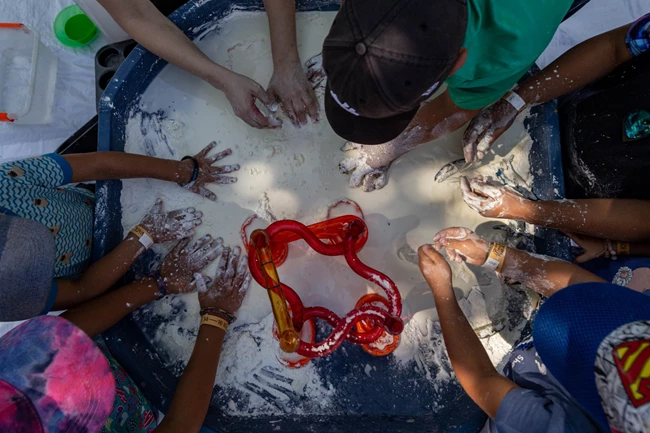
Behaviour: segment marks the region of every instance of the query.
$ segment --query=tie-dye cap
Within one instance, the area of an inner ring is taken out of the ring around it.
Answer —
[[[113,409],[115,393],[115,382],[107,360],[88,335],[65,319],[54,316],[42,316],[27,321],[0,338],[0,432],[27,433],[98,433]]]

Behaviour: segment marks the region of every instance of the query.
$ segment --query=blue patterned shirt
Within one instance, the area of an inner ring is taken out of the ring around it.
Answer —
[[[90,257],[95,199],[94,194],[86,190],[65,185],[71,181],[72,171],[68,162],[58,154],[49,154],[43,156],[11,162],[0,165],[0,213],[34,220],[48,227],[55,239],[56,251],[54,274],[55,278],[79,276],[87,266]]]

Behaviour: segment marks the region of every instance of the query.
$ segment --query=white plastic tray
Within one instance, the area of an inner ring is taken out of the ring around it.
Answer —
[[[35,30],[20,23],[0,23],[0,121],[21,124],[44,124],[51,123],[58,62],[58,58],[46,49],[40,41],[40,34]]]

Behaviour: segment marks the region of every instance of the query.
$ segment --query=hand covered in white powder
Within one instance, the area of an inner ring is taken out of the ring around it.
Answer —
[[[302,67],[299,63],[287,62],[275,69],[268,87],[268,93],[271,99],[277,102],[281,102],[281,106],[283,111],[296,127],[307,124],[307,116],[309,116],[315,123],[319,121],[319,105],[314,90],[310,84]]]
[[[211,156],[207,156],[216,145],[216,142],[212,142],[198,153],[195,157],[198,163],[199,169],[198,176],[196,180],[185,187],[190,190],[213,201],[217,200],[216,194],[204,187],[209,183],[223,184],[231,184],[237,182],[237,178],[230,176],[225,176],[224,174],[238,171],[240,168],[239,164],[220,166],[213,166],[214,163],[232,154],[232,149],[227,149]],[[192,163],[191,159],[183,162]]]
[[[487,258],[489,247],[489,243],[481,238],[472,231],[466,228],[449,228],[437,233],[433,239],[433,246],[438,252],[444,247],[450,260],[458,263],[465,262],[480,266],[484,264]]]
[[[418,249],[419,265],[422,274],[432,290],[434,294],[439,293],[444,290],[451,291],[452,294],[452,273],[449,265],[442,255],[431,245],[423,245]]]
[[[305,67],[307,70],[306,75],[313,89],[315,90],[321,86],[326,77],[322,61],[322,53],[321,53],[311,58],[305,63]]]
[[[196,276],[200,307],[203,308],[216,308],[224,310],[229,313],[234,314],[239,308],[250,286],[251,280],[251,275],[248,270],[248,259],[246,255],[242,255],[240,246],[231,250],[230,247],[224,247],[215,277],[211,282],[206,282],[204,277]]]
[[[357,188],[362,186],[364,192],[370,192],[381,189],[387,184],[388,178],[387,172],[392,162],[392,158],[385,158],[386,153],[382,153],[383,148],[388,145],[382,145],[364,146],[356,143],[348,142],[340,149],[345,152],[352,151],[356,151],[356,155],[344,159],[339,165],[340,171],[345,174],[350,174],[349,186],[352,188]]]
[[[460,180],[461,192],[464,202],[472,209],[485,217],[522,219],[532,202],[517,193],[503,187],[494,185],[484,181],[481,176],[471,179],[461,175]]]
[[[163,201],[159,198],[141,222],[140,225],[145,228],[152,237],[154,242],[159,243],[182,239],[190,237],[194,234],[194,229],[202,223],[201,217],[203,216],[201,212],[192,207],[164,213],[162,209],[163,205]]]
[[[249,78],[239,74],[231,73],[224,81],[222,88],[234,111],[235,115],[241,119],[250,126],[261,129],[270,128],[281,128],[281,122],[267,117],[256,107],[256,100],[260,100],[262,104],[268,106],[272,105],[274,101],[267,93],[262,86]]]
[[[189,293],[195,290],[195,286],[192,282],[194,275],[202,270],[217,258],[224,250],[222,238],[213,239],[210,235],[206,235],[191,243],[189,238],[180,241],[174,248],[165,258],[161,267],[160,274],[164,279],[167,289],[167,294],[176,294]]]
[[[464,134],[463,141],[463,150],[466,162],[474,162],[482,159],[495,141],[511,126],[519,112],[507,100],[501,99],[492,105],[482,110],[469,124]]]

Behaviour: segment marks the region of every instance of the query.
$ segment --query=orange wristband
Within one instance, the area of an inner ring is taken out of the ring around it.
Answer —
[[[630,244],[631,243],[627,242],[618,241],[616,245],[616,252],[617,256],[620,255],[630,255]]]
[[[488,257],[483,265],[483,267],[489,268],[497,272],[501,272],[504,263],[507,250],[505,245],[493,242],[490,247],[488,254]]]

